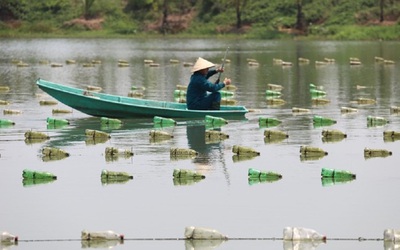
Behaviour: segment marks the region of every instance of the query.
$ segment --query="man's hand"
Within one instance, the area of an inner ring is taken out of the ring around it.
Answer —
[[[223,82],[224,82],[225,85],[230,85],[231,83],[231,79],[227,78],[225,78]]]

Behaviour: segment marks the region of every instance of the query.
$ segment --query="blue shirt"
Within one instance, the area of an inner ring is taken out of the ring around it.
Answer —
[[[207,96],[207,92],[213,92],[211,93],[217,92],[221,89],[225,87],[225,83],[221,82],[217,84],[208,81],[208,78],[212,76],[218,72],[215,70],[209,70],[207,75],[205,76],[199,72],[198,71],[193,73],[190,79],[190,83],[189,83],[187,91],[186,98],[187,105],[189,109],[190,109],[197,106],[195,105],[200,102],[202,100]]]

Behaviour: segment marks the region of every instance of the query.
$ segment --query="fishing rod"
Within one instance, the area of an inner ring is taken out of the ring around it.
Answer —
[[[221,65],[221,69],[224,69],[224,65],[226,60],[227,52],[228,54],[229,47],[226,48],[228,49],[226,49],[224,57]],[[220,79],[222,72],[223,71],[219,72],[218,78],[215,83],[216,84],[218,84],[220,81]]]

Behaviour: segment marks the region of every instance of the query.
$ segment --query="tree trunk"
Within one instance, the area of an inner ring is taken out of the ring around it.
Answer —
[[[302,11],[302,0],[296,0],[297,2],[297,19],[296,26],[295,28],[300,31],[303,32],[305,31],[305,24],[304,15]]]
[[[380,0],[380,22],[383,22],[384,20],[384,0]]]
[[[236,8],[236,16],[237,20],[236,24],[236,28],[239,29],[242,27],[241,14],[240,4],[240,0],[235,0]]]
[[[167,33],[169,29],[168,18],[168,0],[164,0],[163,5],[163,15],[161,27],[161,32],[162,34],[166,34]]]

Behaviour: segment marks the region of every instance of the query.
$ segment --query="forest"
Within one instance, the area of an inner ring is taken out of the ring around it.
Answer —
[[[88,0],[0,0],[0,37],[132,37],[155,36],[200,37],[234,37],[258,39],[321,39],[344,40],[400,40],[400,0],[221,0],[217,1],[211,0]]]

